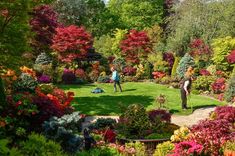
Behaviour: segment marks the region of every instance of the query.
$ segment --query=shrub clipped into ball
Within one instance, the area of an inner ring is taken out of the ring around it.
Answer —
[[[143,138],[147,129],[148,131],[150,127],[150,122],[144,106],[143,106],[139,104],[133,104],[129,106],[128,106],[126,110],[120,117],[120,119],[118,125],[118,129],[119,133],[123,135],[128,138]]]

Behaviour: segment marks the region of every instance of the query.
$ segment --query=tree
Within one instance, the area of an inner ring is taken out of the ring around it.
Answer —
[[[192,66],[192,68],[195,64],[194,60],[187,52],[182,59],[181,59],[177,68],[177,74],[180,78],[184,78],[186,72],[189,67]]]
[[[57,20],[57,13],[48,5],[41,5],[34,8],[32,13],[33,17],[30,21],[31,28],[35,33],[34,40],[32,44],[35,49],[36,50],[38,51],[37,54],[40,52],[44,51],[49,49],[52,43],[52,38],[55,33],[55,29],[60,25]]]
[[[148,55],[152,50],[152,45],[148,36],[147,37],[147,33],[143,31],[131,30],[130,29],[129,35],[128,33],[125,40],[121,41],[121,48],[122,54],[125,58],[127,62],[134,63],[139,63],[141,59],[142,59],[146,60]]]
[[[118,14],[123,22],[124,22],[125,27],[128,29],[133,29],[142,30],[146,27],[150,27],[154,25],[155,24],[159,24],[163,22],[163,0],[154,1],[150,0],[144,0],[140,1],[136,0],[110,0],[108,4],[108,8],[114,13]]]
[[[235,1],[231,0],[221,1],[197,0],[185,0],[175,7],[174,8],[174,12],[167,20],[169,23],[167,31],[169,34],[167,40],[167,45],[168,49],[177,52],[177,56],[183,56],[187,52],[189,44],[193,38],[199,38],[205,41],[206,44],[210,43],[214,39],[220,37],[231,36],[235,35],[232,29],[235,25],[235,19],[234,15],[235,5]]]
[[[2,79],[0,76],[0,109],[1,111],[2,107],[4,107],[6,103],[6,97],[4,88]]]
[[[91,46],[92,40],[91,35],[87,32],[86,31],[84,27],[79,27],[72,25],[71,26],[60,28],[56,28],[56,34],[53,38],[53,43],[51,47],[54,50],[58,53],[59,57],[60,60],[66,62],[70,62],[75,59],[80,58],[86,57],[87,51]]]
[[[43,3],[48,3],[52,1],[53,0],[37,0],[39,1],[31,0],[16,0],[12,1],[6,0],[1,0],[0,5],[0,49],[1,53],[0,54],[0,66],[3,65],[12,68],[22,65],[26,65],[30,63],[30,59],[22,59],[22,55],[26,52],[27,52],[31,51],[29,43],[29,41],[32,37],[32,33],[30,30],[28,23],[29,18],[30,18],[29,14],[34,6]],[[11,63],[9,63],[9,60],[11,60]]]
[[[59,18],[61,22],[67,24],[65,25],[70,25],[72,24],[80,26],[85,26],[87,30],[91,32],[93,36],[99,37],[103,35],[107,34],[111,32],[116,28],[119,28],[121,24],[119,21],[120,18],[115,14],[111,13],[105,6],[105,3],[101,0],[58,0],[54,3],[54,7],[59,14]]]

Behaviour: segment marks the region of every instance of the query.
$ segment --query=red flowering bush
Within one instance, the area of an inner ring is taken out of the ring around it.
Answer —
[[[162,72],[152,72],[152,74],[154,77],[154,79],[162,78],[166,76],[166,73]]]
[[[204,43],[205,42],[201,39],[193,39],[195,40],[191,41],[190,45],[191,51],[191,56],[198,57],[199,59],[208,60],[211,54],[211,51],[208,45]]]
[[[84,80],[88,79],[87,78],[87,76],[84,70],[80,68],[78,69],[76,69],[75,74],[75,76]]]
[[[121,46],[120,44],[122,55],[125,57],[126,61],[133,63],[138,64],[140,60],[140,58],[146,58],[148,54],[152,51],[152,45],[148,36],[147,37],[147,33],[143,31],[131,30],[130,30],[129,34],[125,37],[127,38],[122,41],[121,42]]]
[[[128,66],[124,68],[123,71],[124,75],[127,76],[133,76],[137,73],[136,72],[137,69],[133,67],[129,66]]]
[[[175,147],[173,151],[173,154],[168,155],[171,156],[184,156],[195,155],[199,155],[201,154],[203,150],[203,146],[202,145],[197,143],[193,141],[185,141],[175,144]]]
[[[225,75],[225,73],[223,71],[219,70],[217,71],[216,71],[215,75],[218,77],[224,77]]]
[[[61,28],[56,28],[56,34],[53,38],[53,43],[51,47],[54,50],[59,53],[59,59],[62,61],[66,62],[70,62],[75,59],[80,58],[86,57],[87,52],[88,50],[91,46],[91,35],[87,32],[86,32],[85,28],[81,27],[77,27],[77,26],[72,25],[67,27]]]
[[[232,133],[231,130],[233,127],[233,125],[226,120],[222,119],[214,120],[205,119],[207,120],[200,121],[200,123],[196,125],[194,125],[191,129],[192,134],[191,139],[200,144],[204,146],[204,153],[207,154],[214,156],[215,156],[219,155],[219,151],[223,144],[225,142],[233,137],[235,137],[235,133]]]
[[[227,56],[227,60],[230,64],[234,64],[235,62],[235,50],[231,51],[231,53]]]
[[[200,69],[199,73],[201,74],[199,75],[206,76],[210,76],[211,75],[209,71],[205,69]]]
[[[76,81],[76,77],[73,71],[74,70],[67,69],[65,68],[63,73],[62,78],[63,83],[68,84],[74,84]]]
[[[216,107],[216,109],[214,111],[215,115],[215,119],[217,120],[224,119],[231,123],[234,123],[235,121],[235,107],[229,106],[218,106],[220,107]]]
[[[218,78],[215,82],[211,84],[212,89],[215,94],[221,93],[225,91],[225,86],[226,88],[225,84],[226,80],[225,78]]]

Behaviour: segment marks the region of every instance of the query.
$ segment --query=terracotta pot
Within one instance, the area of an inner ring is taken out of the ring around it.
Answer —
[[[230,150],[226,149],[224,151],[224,156],[235,156],[235,151]]]

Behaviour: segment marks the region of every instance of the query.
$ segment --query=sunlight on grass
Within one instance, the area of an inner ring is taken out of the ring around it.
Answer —
[[[191,109],[184,111],[181,108],[181,102],[179,89],[166,88],[167,86],[160,85],[153,83],[148,82],[144,83],[131,82],[122,84],[124,92],[119,92],[113,93],[113,84],[99,84],[77,85],[65,85],[59,86],[67,91],[73,91],[75,94],[75,98],[73,102],[73,106],[82,113],[90,115],[119,115],[122,111],[122,107],[126,107],[131,104],[138,103],[144,105],[147,110],[158,108],[158,104],[155,102],[155,98],[161,94],[166,95],[167,99],[165,106],[169,111],[175,114],[189,114],[192,112]],[[201,107],[220,105],[224,103],[203,96],[197,95],[191,95],[188,99],[188,107],[192,106],[194,110]],[[101,88],[106,92],[99,94],[94,94],[90,92],[97,87]]]

